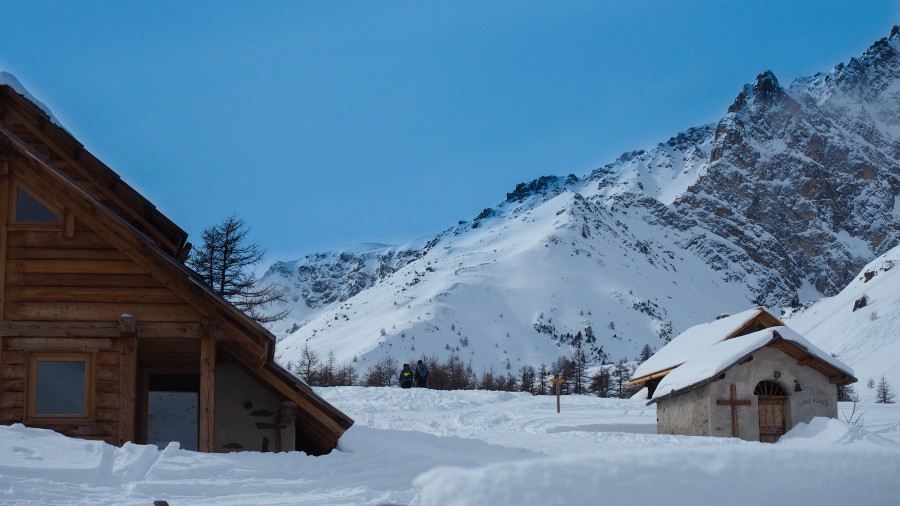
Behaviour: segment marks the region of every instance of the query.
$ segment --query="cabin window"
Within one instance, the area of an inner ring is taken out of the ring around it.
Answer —
[[[78,354],[32,354],[30,360],[29,418],[89,418],[91,411],[91,391],[92,361],[90,355]]]
[[[58,214],[36,198],[20,187],[17,186],[14,213],[14,223],[49,225],[55,225],[59,223],[59,219]]]

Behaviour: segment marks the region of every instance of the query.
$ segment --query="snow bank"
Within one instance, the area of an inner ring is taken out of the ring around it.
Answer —
[[[419,389],[340,387],[315,390],[357,420],[340,440],[338,450],[318,458],[297,452],[208,454],[182,450],[176,443],[159,450],[156,446],[128,444],[119,448],[100,442],[67,438],[49,430],[0,425],[0,503],[4,505],[65,506],[146,505],[162,499],[173,505],[406,505],[607,504],[635,504],[656,499],[666,505],[738,504],[836,504],[900,504],[900,444],[900,406],[864,404],[868,428],[878,431],[880,435],[833,420],[817,419],[790,432],[779,445],[767,445],[734,439],[655,435],[655,410],[640,400],[601,399],[590,396],[564,396],[561,413],[555,413],[555,397],[483,391],[439,391]]]
[[[862,428],[839,420],[822,417],[816,417],[809,423],[800,423],[793,428],[779,440],[779,445],[794,447],[819,447],[823,445],[836,446],[844,446],[851,445],[857,448],[869,447],[880,448],[900,449],[900,443],[885,438]]]
[[[422,506],[465,506],[485,503],[494,506],[533,504],[544,506],[583,504],[637,504],[757,506],[761,504],[791,504],[893,506],[900,504],[900,452],[851,449],[804,449],[783,445],[768,446],[760,443],[741,446],[672,449],[601,453],[595,456],[558,457],[492,465],[479,469],[439,468],[425,473],[414,482],[421,489],[420,502]]]

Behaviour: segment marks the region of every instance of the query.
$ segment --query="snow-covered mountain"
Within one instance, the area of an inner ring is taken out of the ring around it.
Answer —
[[[744,87],[720,122],[690,129],[648,149],[630,152],[585,176],[546,176],[517,186],[502,202],[420,244],[397,247],[368,247],[346,252],[311,255],[295,262],[274,264],[264,279],[283,285],[293,296],[292,318],[273,329],[281,338],[276,356],[284,363],[295,361],[305,344],[323,354],[333,350],[339,360],[373,361],[387,355],[400,359],[455,353],[478,369],[517,370],[521,365],[549,363],[579,340],[597,358],[634,358],[645,343],[657,348],[676,333],[723,312],[732,313],[760,303],[776,309],[838,294],[862,267],[900,242],[900,28],[895,27],[888,38],[877,41],[863,55],[824,74],[799,79],[786,89],[769,70]]]
[[[786,324],[803,334],[819,347],[834,354],[853,368],[860,382],[853,387],[861,399],[871,401],[875,399],[875,389],[868,385],[877,385],[882,375],[897,393],[900,386],[900,245],[866,265],[844,290],[835,296],[821,299],[787,316]]]

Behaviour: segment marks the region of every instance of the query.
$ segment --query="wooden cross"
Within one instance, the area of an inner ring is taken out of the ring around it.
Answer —
[[[739,432],[737,408],[739,406],[747,406],[751,405],[751,400],[740,400],[736,399],[736,385],[731,383],[730,388],[731,399],[717,400],[717,405],[727,405],[731,406],[732,430],[732,437],[739,437]]]

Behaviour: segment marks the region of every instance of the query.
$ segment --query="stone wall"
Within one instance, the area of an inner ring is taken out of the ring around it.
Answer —
[[[710,435],[710,410],[708,392],[710,385],[706,385],[677,396],[660,401],[657,405],[657,434],[674,434],[706,436]]]

